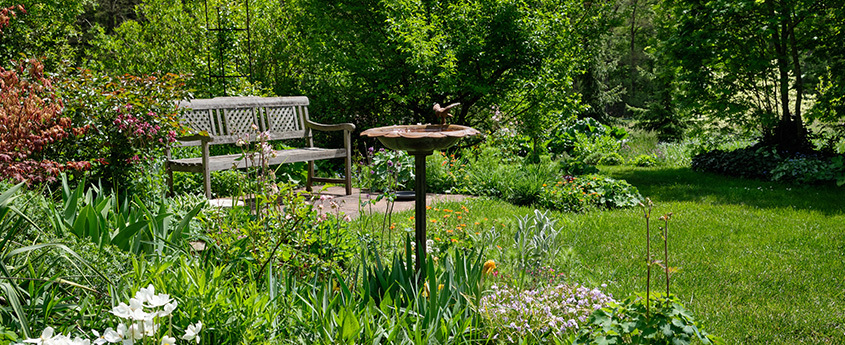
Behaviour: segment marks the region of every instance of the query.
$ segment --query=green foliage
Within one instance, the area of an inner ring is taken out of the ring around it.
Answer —
[[[57,2],[47,2],[35,0],[17,0],[3,4],[22,5],[26,12],[18,11],[16,16],[0,34],[0,65],[6,66],[11,61],[22,57],[37,58],[43,61],[49,70],[55,70],[67,62],[74,63],[79,61],[77,45],[84,31],[78,26],[78,18],[84,11],[88,0],[72,0]]]
[[[737,176],[747,178],[770,179],[772,169],[777,168],[778,162],[783,159],[776,149],[764,147],[750,147],[731,151],[715,150],[697,155],[693,157],[691,164],[692,169],[699,171],[704,171],[718,173],[730,176]]]
[[[599,169],[593,165],[585,163],[583,161],[575,159],[564,159],[560,161],[559,166],[560,172],[565,175],[575,176],[582,175],[586,175],[599,173]]]
[[[153,207],[149,207],[136,195],[132,202],[126,197],[122,203],[115,192],[109,192],[101,187],[91,187],[85,192],[85,182],[81,183],[74,189],[70,188],[64,175],[62,181],[62,205],[51,206],[49,217],[57,238],[72,234],[79,238],[91,241],[101,249],[106,246],[114,246],[124,251],[136,254],[144,253],[148,254],[155,253],[161,255],[166,251],[185,246],[184,236],[191,222],[205,204],[199,203],[192,207],[190,211],[180,219],[174,216],[166,200],[162,199]]]
[[[331,116],[339,112],[356,114],[354,122],[364,128],[399,122],[433,122],[432,103],[461,102],[453,120],[458,123],[479,124],[487,120],[487,109],[499,104],[525,121],[545,121],[558,111],[574,107],[575,99],[568,84],[580,58],[577,45],[578,29],[591,20],[592,16],[581,17],[582,4],[574,2],[533,1],[529,4],[513,1],[452,1],[444,2],[402,1],[388,4],[376,1],[350,2],[304,0],[291,3],[293,32],[301,33],[302,41],[301,63],[317,72],[310,80],[304,80],[302,88],[324,96],[316,106]],[[535,130],[544,131],[550,127],[540,126]]]
[[[632,296],[620,303],[610,303],[610,307],[601,308],[591,314],[588,327],[581,328],[578,333],[578,337],[573,344],[665,344],[670,345],[689,344],[696,338],[704,344],[724,344],[721,339],[705,332],[675,296],[665,296],[657,294],[647,301],[645,296],[639,295]],[[647,308],[646,304],[650,304],[651,308]]]
[[[712,118],[722,119],[749,130],[759,130],[768,145],[784,145],[781,149],[791,150],[808,149],[804,115],[813,105],[808,102],[825,72],[823,66],[842,66],[843,54],[838,43],[824,43],[841,37],[840,29],[843,24],[841,9],[836,6],[813,6],[807,1],[777,2],[762,2],[749,0],[700,2],[683,0],[661,3],[662,7],[675,19],[665,24],[670,33],[665,48],[666,60],[677,78],[682,106]],[[820,112],[829,112],[834,105],[829,102],[822,102],[818,105],[829,108]],[[827,81],[839,86],[842,82],[840,75]],[[822,98],[832,100],[831,95],[825,93]]]
[[[597,164],[600,165],[619,165],[623,163],[624,161],[623,157],[618,153],[617,152],[613,152],[603,156],[599,159]]]
[[[533,213],[517,219],[517,225],[513,237],[513,241],[516,247],[511,253],[517,256],[507,261],[514,264],[518,276],[516,282],[518,287],[525,287],[527,273],[545,267],[558,267],[563,263],[559,261],[566,256],[560,254],[568,251],[560,242],[558,236],[564,228],[555,225],[556,221],[548,216],[548,212],[541,212],[535,209]]]
[[[607,126],[592,118],[578,119],[568,124],[565,123],[561,129],[552,134],[547,144],[551,153],[556,154],[567,153],[581,159],[593,153],[599,152],[604,154],[617,151],[619,147],[618,142],[626,138],[629,134],[623,128]]]
[[[546,208],[570,212],[581,212],[593,207],[606,208],[623,208],[636,206],[643,199],[637,188],[622,180],[617,180],[601,175],[588,175],[581,177],[567,176],[556,182],[542,187],[538,203]]]
[[[163,150],[171,144],[182,131],[174,101],[182,98],[185,94],[183,77],[172,75],[138,77],[129,75],[114,77],[86,70],[80,70],[66,76],[56,85],[65,106],[63,114],[72,119],[73,124],[80,127],[87,126],[91,128],[86,135],[62,147],[59,152],[64,156],[97,162],[92,170],[95,179],[100,178],[109,186],[152,195],[161,195],[161,165],[163,161]],[[140,171],[144,174],[133,174]],[[142,176],[136,179],[132,176]]]
[[[380,149],[376,151],[371,147],[367,152],[367,164],[359,166],[358,177],[360,187],[369,189],[371,191],[395,191],[412,189],[414,180],[414,158],[404,151],[399,151]]]
[[[631,160],[630,159],[629,164],[640,167],[651,167],[656,165],[657,164],[657,160],[653,157],[649,155],[638,155]]]
[[[80,274],[77,278],[87,279],[84,268],[93,272],[105,281],[110,281],[101,272],[96,270],[76,252],[61,243],[33,243],[29,245],[22,245],[15,240],[17,233],[27,225],[36,225],[33,221],[12,204],[23,183],[3,191],[0,195],[0,272],[5,278],[0,284],[0,295],[9,307],[0,309],[0,320],[2,324],[14,327],[24,337],[31,338],[31,328],[43,328],[43,323],[53,318],[65,318],[97,311],[97,307],[93,305],[93,296],[80,299],[71,298],[76,291],[83,290],[95,292],[94,288],[72,281],[67,271],[52,274],[51,269],[61,261],[69,262],[72,269]],[[47,254],[53,250],[62,254],[53,257]]]
[[[771,170],[771,180],[779,182],[789,182],[799,184],[825,183],[833,180],[837,180],[837,184],[841,186],[842,176],[845,175],[845,167],[843,167],[843,156],[838,156],[831,158],[816,156],[807,156],[798,154],[794,157],[785,159],[779,162],[777,166]]]

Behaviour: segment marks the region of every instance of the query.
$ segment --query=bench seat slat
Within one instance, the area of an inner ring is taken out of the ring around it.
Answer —
[[[328,149],[316,148],[301,148],[286,150],[280,150],[274,151],[277,157],[269,157],[269,165],[277,165],[285,163],[303,162],[317,160],[346,157],[346,149]],[[209,157],[209,171],[216,171],[232,169],[237,162],[237,168],[246,168],[248,163],[248,159],[237,160],[243,156],[240,154],[232,154],[228,155],[214,156]],[[173,171],[198,172],[202,172],[202,157],[195,158],[175,159],[169,161],[170,166]]]

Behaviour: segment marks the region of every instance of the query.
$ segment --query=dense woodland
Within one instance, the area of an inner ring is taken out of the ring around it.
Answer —
[[[635,118],[639,127],[658,131],[662,140],[678,140],[691,133],[748,133],[789,150],[810,150],[810,138],[825,136],[833,146],[843,135],[842,119],[845,112],[845,33],[845,13],[841,1],[834,0],[606,1],[330,1],[308,0],[280,1],[106,1],[74,0],[49,3],[7,0],[4,6],[23,5],[0,36],[0,62],[6,67],[25,56],[42,59],[47,71],[70,75],[78,67],[109,75],[185,74],[195,97],[242,94],[309,95],[322,121],[354,121],[362,130],[376,125],[432,121],[431,102],[462,102],[456,122],[486,128],[497,126],[490,117],[499,112],[498,121],[517,121],[538,136],[547,135],[561,119],[573,115],[610,121]],[[246,28],[249,19],[249,32],[217,29]],[[209,75],[240,75],[236,78],[216,78]]]

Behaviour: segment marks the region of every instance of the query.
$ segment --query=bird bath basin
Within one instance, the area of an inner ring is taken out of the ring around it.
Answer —
[[[363,136],[378,139],[382,144],[391,149],[406,151],[415,158],[415,223],[416,267],[418,271],[423,268],[426,249],[426,174],[425,157],[432,154],[436,150],[443,150],[450,147],[462,138],[479,134],[480,132],[470,127],[452,124],[444,125],[398,125],[368,129],[360,134]]]

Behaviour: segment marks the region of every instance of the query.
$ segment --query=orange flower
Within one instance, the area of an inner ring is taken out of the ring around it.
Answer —
[[[459,241],[458,240],[453,238],[452,237],[451,242],[455,243]]]
[[[433,238],[436,240],[434,241],[440,241],[442,240],[438,237]]]
[[[480,223],[479,222],[475,222],[474,225],[480,225]]]
[[[482,273],[486,275],[487,274],[488,274],[495,269],[496,269],[496,264],[494,260],[487,260],[484,264],[482,269]]]

